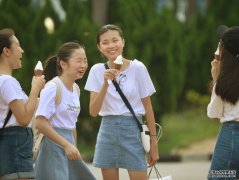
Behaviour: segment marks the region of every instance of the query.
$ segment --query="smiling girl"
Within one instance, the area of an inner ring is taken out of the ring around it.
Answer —
[[[2,29],[0,32],[0,179],[29,179],[34,178],[33,165],[33,152],[32,154],[33,136],[32,129],[28,126],[33,116],[37,101],[38,94],[45,84],[44,76],[33,77],[32,80],[29,98],[22,89],[20,84],[12,75],[13,70],[22,68],[22,63],[21,59],[24,52],[20,45],[20,44],[12,29]]]
[[[104,63],[99,63],[93,66],[90,71],[85,88],[86,90],[90,91],[90,115],[94,117],[99,114],[102,118],[100,129],[98,134],[93,164],[97,167],[101,168],[104,180],[119,180],[119,168],[127,169],[131,180],[147,180],[147,163],[143,147],[140,136],[140,131],[135,120],[127,107],[112,83],[108,81],[115,79],[118,83],[121,89],[129,101],[136,114],[142,123],[142,117],[145,116],[147,121],[151,136],[151,147],[148,156],[148,162],[150,166],[154,165],[159,158],[154,115],[150,97],[155,91],[154,87],[148,72],[144,64],[136,59],[132,60],[129,60],[123,57],[123,63],[120,69],[116,70],[114,67],[114,61],[120,54],[121,56],[125,45],[125,40],[122,32],[120,28],[114,25],[104,25],[99,31],[97,37],[97,46],[99,50],[107,59],[107,63],[110,69],[105,69]]]
[[[90,180],[95,179],[82,159],[82,157],[77,147],[76,123],[79,113],[80,113],[79,88],[75,81],[82,78],[88,66],[87,58],[84,47],[77,43],[73,42],[69,42],[62,45],[55,56],[49,58],[44,69],[44,73],[48,82],[40,95],[39,105],[36,112],[36,120],[35,124],[37,129],[44,134],[43,141],[41,145],[38,157],[36,161],[35,169],[36,173],[36,179],[43,180],[43,179],[60,180],[81,180],[79,179]],[[57,86],[59,85],[61,89],[61,101],[57,106],[55,102],[57,91]]]

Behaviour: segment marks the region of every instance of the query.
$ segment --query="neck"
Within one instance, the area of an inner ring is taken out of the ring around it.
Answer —
[[[70,79],[63,75],[59,76],[59,77],[65,86],[70,92],[71,90],[72,92],[73,88],[74,81]]]
[[[0,60],[0,74],[3,74],[12,75],[12,70],[6,62],[5,64],[5,61],[1,59]]]
[[[122,58],[124,59],[122,59],[123,63],[120,69],[120,71],[122,71],[126,69],[129,65],[130,61],[126,59]],[[109,60],[108,62],[109,68],[114,68],[114,62]]]

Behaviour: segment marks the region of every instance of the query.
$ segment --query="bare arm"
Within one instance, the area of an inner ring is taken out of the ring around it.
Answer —
[[[90,115],[94,117],[96,117],[98,114],[102,106],[103,101],[109,85],[107,81],[108,80],[110,80],[115,79],[118,71],[115,69],[106,69],[104,73],[104,83],[103,83],[101,88],[99,92],[100,93],[92,92],[91,91],[90,99],[90,103],[89,107]]]
[[[74,132],[74,137],[76,146],[77,148],[77,132],[76,127],[73,132]]]
[[[145,110],[145,115],[148,126],[150,132],[151,138],[150,136],[151,144],[148,160],[149,165],[151,166],[156,163],[156,162],[159,158],[158,150],[158,146],[156,132],[155,121],[154,114],[151,101],[150,96],[147,97],[142,99],[142,102],[144,106]]]
[[[107,82],[105,82],[102,87],[99,93],[93,92],[91,92],[90,97],[90,108],[89,106],[90,111],[90,115],[94,117],[96,117],[98,114],[102,106],[103,101],[105,97],[106,91],[107,93],[108,86],[109,86]]]
[[[22,101],[24,100],[14,100],[9,104],[10,108],[15,116],[18,123],[23,126],[27,126],[30,122],[33,116],[36,107],[39,91],[44,87],[45,83],[45,81],[44,76],[36,77],[34,76],[32,80],[32,87],[29,96],[29,98],[26,104]]]
[[[82,158],[79,151],[78,151],[77,147],[69,142],[63,137],[56,132],[50,125],[48,121],[45,117],[41,116],[38,116],[35,121],[35,125],[37,129],[47,137],[53,141],[57,144],[61,146],[65,151],[67,155],[70,160],[82,159]]]

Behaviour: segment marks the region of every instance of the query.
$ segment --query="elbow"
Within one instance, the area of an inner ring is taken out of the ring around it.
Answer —
[[[37,130],[42,131],[40,130],[44,128],[44,121],[40,119],[38,118],[40,117],[37,117],[34,122],[34,126]]]
[[[90,116],[95,117],[97,117],[98,114],[96,113],[90,112]]]
[[[91,115],[89,116],[96,117],[97,117],[98,113],[95,111],[90,109],[89,114]]]
[[[35,123],[35,127],[38,131],[40,127],[40,126],[38,122],[36,120]]]
[[[207,112],[207,116],[211,119],[220,119],[220,117],[218,116],[219,115],[212,112]]]
[[[27,127],[29,125],[30,121],[24,120],[26,119],[22,120],[17,119],[17,122],[23,127]]]
[[[22,127],[26,127],[30,124],[27,122],[23,122],[19,123]]]

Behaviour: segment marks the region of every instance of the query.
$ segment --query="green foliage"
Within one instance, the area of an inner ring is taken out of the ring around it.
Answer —
[[[164,155],[169,155],[177,148],[187,147],[192,144],[209,138],[216,138],[220,127],[220,122],[215,122],[209,119],[206,115],[205,110],[206,106],[202,106],[198,108],[189,108],[186,110],[169,114],[165,114],[162,118],[162,123],[164,124],[163,129],[163,133],[162,137],[159,141],[159,151],[162,157]]]
[[[207,95],[202,95],[197,92],[193,90],[188,90],[188,92],[186,94],[186,98],[187,102],[191,105],[193,105],[197,107],[205,107],[207,105],[210,100],[209,96]]]
[[[144,0],[116,0],[108,1],[108,23],[119,25],[124,32],[126,43],[124,51],[124,56],[129,59],[137,59],[143,62],[147,66],[157,92],[152,98],[156,119],[160,119],[166,113],[173,112],[185,104],[200,105],[200,108],[208,102],[208,85],[211,78],[210,70],[211,66],[210,63],[214,56],[218,41],[215,35],[216,28],[221,24],[225,24],[229,26],[233,26],[238,24],[237,20],[239,15],[237,8],[239,4],[239,0],[231,0],[229,3],[224,0],[212,0],[208,1],[208,6],[205,12],[201,13],[196,11],[186,22],[181,22],[176,18],[175,13],[176,7],[172,9],[165,7],[159,11],[157,8],[157,0],[152,0],[148,1]],[[44,61],[50,56],[55,54],[60,45],[67,41],[77,41],[85,46],[89,64],[89,69],[93,64],[106,60],[101,58],[96,46],[96,34],[99,27],[94,22],[92,19],[91,1],[79,1],[73,0],[65,1],[61,1],[63,7],[66,13],[66,17],[65,21],[61,21],[55,12],[49,0],[46,0],[46,4],[42,7],[33,7],[31,0],[2,0],[0,3],[0,28],[9,27],[14,29],[24,51],[23,62],[23,69],[14,72],[14,76],[20,81],[24,90],[28,93],[30,89],[33,69],[38,60]],[[87,76],[89,71],[87,71],[83,79],[77,82],[81,88],[81,98],[82,110],[80,115],[78,128],[82,134],[91,134],[87,142],[88,144],[94,143],[94,141],[100,121],[89,120],[88,105],[89,107],[89,93],[83,90]],[[44,21],[46,17],[51,17],[55,24],[55,33],[49,34],[44,26]],[[178,1],[171,1],[174,3]]]

